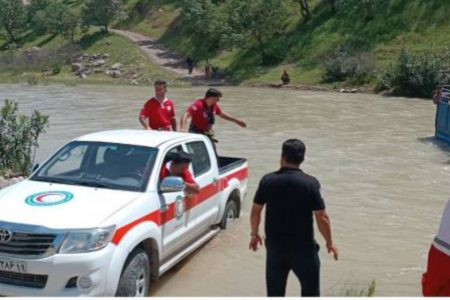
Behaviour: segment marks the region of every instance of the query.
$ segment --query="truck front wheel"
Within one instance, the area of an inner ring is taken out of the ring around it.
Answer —
[[[235,201],[234,200],[230,200],[227,204],[225,209],[221,224],[220,225],[221,229],[225,229],[227,228],[227,224],[238,218],[238,209]]]
[[[137,247],[129,256],[126,261],[125,266],[123,270],[120,278],[116,296],[123,297],[144,297],[148,296],[149,292],[150,278],[150,265],[149,258],[145,251]]]

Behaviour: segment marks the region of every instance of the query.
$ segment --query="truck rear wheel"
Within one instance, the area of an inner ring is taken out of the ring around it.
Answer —
[[[233,200],[228,201],[228,202],[226,206],[222,220],[222,221],[220,224],[221,229],[225,229],[227,228],[227,224],[238,218],[238,208],[235,201]]]
[[[149,295],[150,275],[150,263],[149,258],[145,251],[141,249],[137,248],[131,253],[127,259],[119,281],[118,290],[117,288],[116,296],[123,297],[145,297]]]

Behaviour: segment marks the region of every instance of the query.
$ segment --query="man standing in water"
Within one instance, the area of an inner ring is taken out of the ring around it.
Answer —
[[[167,82],[163,80],[159,80],[154,83],[155,96],[148,100],[140,111],[139,120],[142,125],[145,129],[151,130],[170,131],[176,131],[177,129],[175,110],[174,102],[170,99],[166,98],[167,86]]]
[[[297,139],[292,139],[284,142],[282,148],[281,169],[273,173],[269,173],[262,178],[255,196],[251,214],[251,238],[249,248],[255,252],[262,243],[262,239],[259,233],[259,228],[262,210],[266,204],[265,233],[266,237],[265,244],[267,249],[266,266],[266,283],[268,296],[285,296],[286,285],[289,272],[293,270],[301,285],[301,296],[320,296],[320,262],[318,254],[319,247],[314,238],[313,225],[313,214],[320,232],[326,241],[327,252],[333,254],[335,260],[338,260],[338,250],[332,239],[330,220],[325,209],[325,204],[320,192],[320,184],[317,179],[303,172],[300,168],[300,164],[304,161],[305,151],[305,146],[303,142]]]
[[[180,126],[182,131],[187,131],[188,120],[192,117],[191,123],[189,128],[189,132],[194,133],[203,134],[209,137],[214,145],[217,141],[214,136],[214,132],[212,128],[215,123],[215,117],[216,115],[228,121],[234,122],[241,127],[245,127],[247,126],[245,122],[234,117],[228,114],[222,110],[218,102],[222,96],[222,93],[216,89],[210,88],[206,93],[204,98],[199,99],[192,104],[183,115]]]

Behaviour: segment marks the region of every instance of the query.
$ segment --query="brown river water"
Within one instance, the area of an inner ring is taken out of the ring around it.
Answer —
[[[219,120],[215,127],[220,142],[218,146],[220,154],[248,158],[250,167],[249,192],[245,200],[242,218],[162,277],[150,290],[153,296],[265,296],[264,274],[265,256],[264,248],[256,253],[248,251],[249,233],[249,212],[257,183],[262,174],[278,169],[281,143],[288,138],[301,138],[307,145],[307,156],[303,169],[321,180],[323,193],[332,222],[335,241],[340,251],[340,260],[336,263],[325,251],[322,237],[317,233],[317,239],[322,246],[322,294],[330,296],[345,295],[345,290],[365,288],[372,280],[376,280],[376,294],[380,296],[419,296],[421,275],[425,269],[428,247],[437,229],[441,214],[449,194],[450,148],[433,140],[435,107],[431,102],[418,99],[386,98],[375,95],[296,91],[283,89],[223,88],[224,96],[221,103],[224,110],[247,121],[249,128],[242,129],[233,124]],[[52,86],[0,85],[0,105],[6,98],[18,100],[21,111],[28,112],[37,109],[50,116],[51,125],[46,134],[42,136],[36,160],[41,161],[69,140],[86,133],[105,129],[140,128],[137,116],[140,108],[153,91],[151,87],[87,86]],[[193,99],[202,96],[206,88],[169,88],[168,95],[176,101],[178,117]],[[292,273],[288,285],[288,295],[297,296],[300,289]]]

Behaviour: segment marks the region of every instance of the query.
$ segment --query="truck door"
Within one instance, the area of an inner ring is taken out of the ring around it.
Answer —
[[[186,213],[185,193],[184,192],[164,193],[159,192],[159,194],[161,205],[161,225],[163,241],[162,244],[163,256],[170,255],[180,248],[183,243],[183,241],[186,237],[185,235],[187,222]],[[160,167],[159,171],[166,166],[166,164],[170,162],[172,155],[183,149],[181,145],[178,145],[167,152],[164,158],[163,163]]]
[[[201,188],[201,192],[193,198],[192,208],[187,216],[188,220],[188,227],[195,227],[195,232],[199,234],[209,229],[210,227],[217,218],[219,211],[220,184],[219,181],[218,167],[213,165],[210,152],[209,153],[204,141],[196,141],[186,143],[187,151],[193,155],[192,166],[194,178]]]

